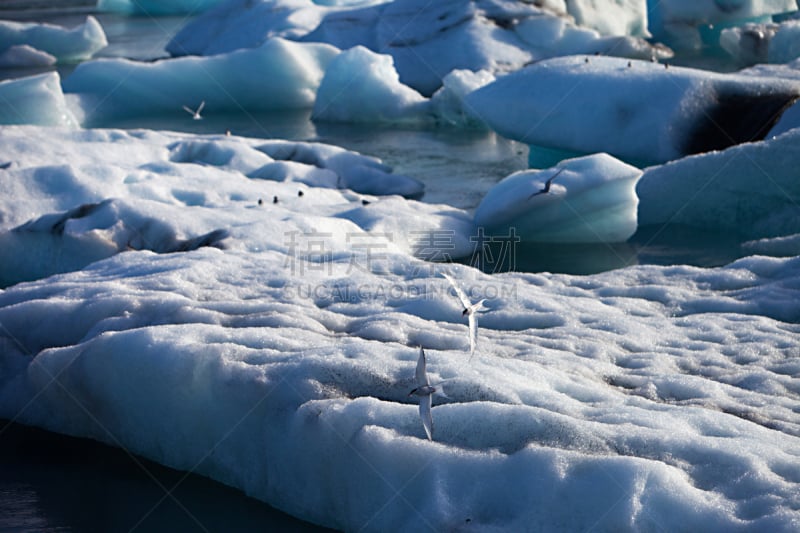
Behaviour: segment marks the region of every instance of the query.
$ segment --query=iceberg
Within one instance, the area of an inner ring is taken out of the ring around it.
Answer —
[[[57,64],[57,58],[50,54],[36,49],[28,45],[14,45],[4,50],[0,55],[0,68],[39,67],[51,66]]]
[[[789,20],[781,23],[749,23],[742,26],[723,29],[720,34],[720,46],[734,58],[740,66],[748,66],[763,63],[775,63],[779,64],[788,63],[800,57],[800,20]]]
[[[149,63],[118,59],[99,59],[81,64],[63,82],[64,92],[74,94],[82,111],[82,124],[89,126],[130,117],[171,113],[184,116],[183,105],[195,106],[205,100],[205,113],[311,108],[327,65],[340,51],[329,45],[310,43],[297,43],[274,37],[258,48],[238,51],[216,56],[167,59]]]
[[[664,0],[658,1],[648,0],[648,28],[655,38],[677,49],[699,49],[703,43],[700,26],[729,25],[751,22],[770,22],[771,16],[798,11],[798,6],[795,0],[737,0],[733,1],[711,0]]]
[[[50,133],[37,127],[4,128],[4,141],[15,148],[4,152],[6,168],[0,171],[0,248],[0,286],[81,268],[101,258],[134,249],[165,253],[216,244],[231,236],[226,245],[241,246],[236,228],[244,218],[254,223],[263,218],[263,210],[278,202],[273,208],[283,213],[312,208],[341,220],[350,233],[390,232],[394,245],[412,253],[417,242],[423,242],[426,232],[458,230],[459,234],[472,231],[472,218],[457,209],[419,204],[395,210],[376,221],[374,214],[387,212],[375,195],[421,197],[425,187],[413,178],[394,174],[380,160],[326,144],[220,136],[197,136],[136,131],[56,129]],[[192,186],[163,187],[158,177],[192,182]],[[62,154],[70,162],[54,163],[52,154]],[[218,208],[227,205],[236,212],[225,215]],[[223,189],[217,181],[230,183],[233,188]],[[186,217],[182,210],[191,207],[194,214]],[[297,191],[306,191],[313,186],[314,192],[299,196]],[[461,243],[460,254],[469,253]],[[369,198],[369,205],[362,205],[363,198]],[[414,224],[401,220],[416,218]],[[260,238],[252,247],[262,246]]]
[[[60,77],[55,71],[38,75],[4,81],[0,81],[0,124],[26,124],[52,126],[61,126],[78,127],[78,122],[67,103],[61,88]]]
[[[640,201],[639,224],[682,224],[687,226],[735,236],[744,241],[789,235],[800,232],[800,209],[797,202],[800,192],[794,169],[800,159],[800,130],[795,129],[771,139],[760,142],[742,144],[722,151],[688,157],[659,166],[646,169],[635,188]]]
[[[457,232],[458,215],[397,197],[365,199],[353,192],[247,178],[242,172],[266,161],[255,153],[324,157],[325,148],[266,141],[143,131],[87,130],[11,126],[3,128],[0,150],[14,165],[0,171],[2,226],[20,238],[16,254],[33,258],[43,251],[36,238],[93,240],[64,242],[68,258],[86,258],[134,226],[143,237],[182,236],[179,249],[132,246],[75,270],[4,287],[0,299],[0,417],[105,442],[173,467],[206,475],[313,523],[344,530],[614,530],[794,531],[800,518],[799,297],[800,259],[750,256],[721,268],[637,266],[589,276],[519,273],[488,275],[464,265],[423,262],[393,234],[407,223]],[[434,440],[428,441],[412,397],[419,346],[425,347],[430,382],[442,382],[448,398],[433,405]],[[486,298],[491,311],[480,318],[478,349],[470,363],[461,306],[440,272],[452,274],[470,297]],[[625,170],[610,158],[597,156],[570,165]],[[795,138],[776,138],[774,157]],[[184,143],[221,142],[204,151]]]
[[[492,82],[497,78],[489,72],[484,70],[475,72],[468,70],[453,70],[442,79],[442,87],[435,92],[430,101],[431,110],[438,123],[465,128],[486,129],[485,123],[465,104],[466,96],[476,90]]]
[[[308,0],[275,0],[251,2],[241,0],[223,5],[200,16],[186,25],[166,48],[174,55],[199,54],[207,55],[260,46],[265,40],[276,36],[306,42],[328,43],[345,50],[359,45],[378,53],[391,55],[402,82],[426,96],[432,95],[442,84],[442,79],[453,70],[486,70],[495,74],[509,72],[533,61],[558,55],[596,52],[642,58],[666,58],[672,56],[671,50],[659,45],[652,45],[642,38],[646,35],[642,6],[634,1],[619,9],[601,12],[597,3],[554,0],[541,3],[452,0],[433,4],[419,0],[359,3],[358,7],[339,5],[334,7],[318,6]],[[589,27],[578,27],[566,9],[571,5]],[[595,26],[615,35],[608,35],[597,30]],[[602,6],[618,5],[610,1]]]
[[[25,23],[10,21],[0,21],[0,54],[9,54],[10,49],[22,46],[29,47],[11,51],[17,61],[27,58],[31,60],[30,66],[38,66],[43,64],[41,54],[48,54],[61,63],[69,63],[78,62],[89,58],[108,44],[105,33],[97,20],[93,16],[88,16],[83,24],[69,30],[52,24],[34,23]],[[38,55],[32,53],[30,49],[38,51]]]
[[[637,211],[638,199],[634,189],[642,171],[605,154],[597,154],[562,162],[559,167],[540,171],[533,170],[517,172],[507,177],[490,189],[477,208],[475,214],[475,223],[489,234],[509,235],[512,229],[519,239],[530,242],[547,242],[570,243],[624,242],[635,233],[637,226]]]
[[[274,0],[264,1],[242,0],[229,0],[187,22],[170,40],[166,46],[166,51],[174,56],[195,55],[215,55],[229,52],[243,48],[255,48],[274,37],[296,39],[312,31],[320,22],[330,8],[319,6],[310,0]]]
[[[391,56],[375,53],[361,46],[357,46],[341,53],[330,62],[319,87],[311,119],[338,122],[424,123],[432,120],[428,99],[408,86],[401,84]]]
[[[716,73],[649,62],[607,57],[574,56],[547,60],[505,76],[467,95],[466,102],[481,119],[501,135],[532,145],[582,154],[604,152],[639,166],[658,164],[693,154],[722,149],[740,143],[763,139],[788,107],[800,97],[800,83],[788,79]]]
[[[646,38],[651,36],[648,30],[647,7],[647,0],[626,0],[620,1],[610,0],[566,0],[566,8],[578,26],[595,30],[604,35],[629,36]]]
[[[575,53],[576,48],[588,53],[601,50],[612,55],[632,55],[636,57],[670,57],[672,52],[664,47],[650,45],[639,37],[608,37],[588,28],[572,33],[567,29],[561,29],[566,38],[543,39],[538,36],[542,32],[558,33],[562,26],[574,27],[572,21],[564,23],[565,7],[558,1],[540,8],[526,3],[471,2],[457,0],[439,3],[433,6],[422,0],[397,0],[393,2],[359,10],[330,12],[314,31],[303,37],[303,41],[327,42],[343,49],[358,45],[392,55],[402,82],[428,96],[441,86],[443,77],[453,70],[487,70],[494,73],[503,73],[515,70],[533,61],[566,53]],[[525,40],[536,39],[532,45]],[[528,28],[532,23],[536,30]]]

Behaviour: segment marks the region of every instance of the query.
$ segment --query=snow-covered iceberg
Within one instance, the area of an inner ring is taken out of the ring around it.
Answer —
[[[18,65],[25,59],[30,61],[29,66],[39,66],[43,64],[44,53],[61,62],[78,62],[89,58],[108,44],[105,33],[97,20],[89,15],[83,24],[68,30],[56,25],[40,23],[26,23],[11,21],[0,21],[0,56],[4,57],[5,65],[11,67],[9,59],[13,58]]]
[[[634,186],[643,172],[604,153],[562,162],[558,168],[541,171],[521,171],[505,178],[488,192],[475,212],[476,225],[485,228],[489,234],[509,235],[512,228],[518,239],[533,242],[587,243],[594,242],[624,242],[633,235],[637,227],[637,197]]]
[[[64,92],[76,94],[83,114],[82,122],[86,125],[104,124],[111,120],[146,115],[150,116],[167,114],[186,115],[181,106],[187,105],[193,108],[205,101],[205,113],[311,108],[327,65],[340,51],[329,45],[313,43],[298,43],[276,38],[268,41],[258,48],[237,51],[216,56],[167,59],[149,63],[118,59],[99,59],[81,64],[63,82]]]
[[[641,37],[646,34],[642,6],[634,1],[616,11],[602,15],[598,3],[549,1],[541,5],[522,2],[451,0],[433,3],[421,0],[398,0],[355,8],[317,6],[309,0],[271,0],[252,3],[241,0],[218,7],[188,23],[168,45],[167,50],[174,55],[222,53],[244,47],[257,47],[267,39],[277,36],[309,42],[329,43],[341,49],[363,46],[375,52],[391,55],[403,83],[428,96],[441,86],[443,78],[453,70],[487,70],[494,73],[507,72],[542,58],[574,53],[598,53],[644,58],[671,56],[671,51],[662,46],[652,45]],[[633,35],[606,35],[595,29],[576,26],[566,7],[571,6],[587,25],[602,27],[609,33],[629,30]]]
[[[316,211],[341,219],[340,226],[355,234],[366,231],[387,232],[387,226],[394,225],[392,247],[412,251],[417,240],[433,230],[469,235],[472,231],[472,219],[461,210],[415,203],[416,221],[396,220],[396,209],[377,220],[374,215],[386,211],[373,195],[422,196],[423,184],[412,178],[391,173],[391,169],[376,159],[325,144],[276,140],[262,141],[223,136],[203,137],[149,132],[46,130],[30,127],[4,128],[0,180],[0,286],[84,267],[95,260],[129,250],[148,250],[160,253],[216,244],[231,235],[231,246],[261,247],[264,241],[242,238],[236,229],[244,220],[261,225],[266,208],[283,213]],[[459,255],[469,253],[462,244]]]
[[[67,126],[74,127],[78,126],[78,122],[67,103],[61,88],[60,77],[55,71],[43,74],[0,82],[0,124],[25,124],[49,126]]]
[[[800,97],[799,81],[775,78],[716,73],[649,62],[606,57],[573,56],[543,61],[501,78],[467,96],[467,103],[479,117],[500,134],[531,145],[579,153],[606,152],[638,165],[654,164],[680,158],[686,155],[721,149],[735,144],[764,138],[786,108]]]
[[[639,266],[591,276],[513,273],[489,276],[466,266],[426,264],[385,234],[388,223],[400,228],[412,212],[431,229],[445,219],[441,209],[394,197],[364,205],[355,193],[250,179],[205,157],[194,163],[169,161],[173,143],[213,139],[177,134],[6,127],[0,147],[15,165],[0,172],[3,187],[18,186],[1,194],[4,229],[24,216],[24,199],[37,219],[27,229],[63,235],[94,231],[123,211],[117,200],[66,214],[87,198],[121,197],[129,206],[147,200],[161,205],[152,220],[201,234],[209,227],[230,229],[223,248],[190,245],[168,254],[133,248],[75,271],[0,290],[0,417],[103,441],[171,466],[209,476],[309,521],[344,530],[598,530],[795,531],[800,520],[800,357],[800,260],[748,257],[723,268]],[[411,391],[419,345],[426,347],[430,380],[444,380],[448,399],[433,404],[434,441],[426,439]],[[466,324],[441,270],[451,272],[470,296],[486,297],[489,311],[480,317],[477,355],[468,362]],[[259,157],[243,148],[228,163],[243,170],[258,164]],[[46,173],[59,165],[68,167],[53,181]],[[250,148],[265,141],[228,139]],[[376,232],[361,229],[370,219]]]

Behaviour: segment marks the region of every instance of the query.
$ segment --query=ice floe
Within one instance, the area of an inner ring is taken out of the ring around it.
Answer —
[[[176,58],[148,63],[119,59],[101,59],[81,64],[63,82],[64,92],[76,95],[84,114],[82,124],[91,125],[129,117],[170,113],[184,116],[183,105],[198,105],[202,101],[206,102],[205,113],[311,108],[327,65],[340,51],[329,45],[310,43],[298,43],[276,38],[268,41],[258,48],[237,51],[217,56]]]
[[[649,62],[606,57],[573,56],[546,60],[503,77],[467,95],[466,100],[477,116],[502,135],[531,145],[579,153],[605,152],[639,165],[660,163],[692,154],[721,149],[738,143],[763,139],[780,117],[782,112],[800,96],[800,83],[788,79],[716,73]]]
[[[745,240],[782,236],[800,232],[800,208],[796,200],[800,197],[800,189],[795,170],[800,159],[800,130],[796,129],[767,141],[747,143],[720,151],[688,157],[664,165],[646,169],[636,187],[636,192],[640,199],[639,224],[675,223],[736,236]]]
[[[800,20],[791,20],[780,23],[748,23],[741,26],[723,29],[720,34],[720,46],[733,57],[735,58],[740,66],[747,66],[759,63],[788,63],[800,57]]]
[[[646,34],[642,6],[633,1],[617,12],[601,9],[597,3],[551,1],[540,6],[529,3],[453,0],[433,4],[419,0],[399,0],[354,8],[317,6],[308,0],[280,0],[251,3],[239,1],[224,5],[191,21],[166,48],[175,55],[196,54],[216,54],[244,47],[256,47],[275,36],[310,42],[329,43],[341,49],[363,46],[375,52],[391,55],[403,83],[428,96],[442,85],[442,79],[453,70],[486,70],[496,73],[507,72],[542,58],[575,53],[601,53],[643,58],[663,58],[671,56],[671,51],[664,47],[650,44],[641,37]],[[577,26],[567,11],[569,6],[588,27]],[[607,35],[592,27],[603,28]]]
[[[401,84],[391,56],[375,53],[361,46],[356,46],[340,54],[329,63],[319,87],[313,109],[312,118],[318,120],[341,122],[418,123],[430,122],[432,118],[427,99],[410,87]]]
[[[23,78],[19,78],[0,82],[0,124],[28,124],[37,125],[78,127],[78,121],[66,101],[61,88],[59,75],[55,72],[42,74]]]
[[[360,194],[422,196],[423,186],[413,178],[395,174],[378,160],[326,144],[282,141],[260,141],[224,136],[200,137],[148,132],[46,130],[29,127],[4,129],[4,157],[1,184],[2,271],[0,280],[5,284],[82,267],[97,259],[131,249],[145,249],[163,253],[207,243],[202,238],[220,230],[243,238],[234,245],[259,248],[264,241],[237,233],[237,216],[255,223],[263,217],[259,207],[284,213],[316,211],[340,218],[341,227],[352,233],[376,232],[379,244],[412,251],[418,241],[424,244],[427,231],[459,231],[459,254],[466,255],[467,236],[473,229],[471,217],[462,211],[444,206],[395,207],[389,209],[370,195],[370,205],[362,205]],[[404,220],[421,211],[429,212],[409,223]],[[298,192],[313,186],[315,191],[298,198]],[[188,217],[180,213],[186,207],[197,212]],[[322,243],[328,237],[325,231],[318,232]],[[216,180],[230,184],[223,189]],[[312,224],[308,221],[299,225],[304,228]],[[394,235],[388,242],[382,235]],[[29,254],[19,253],[28,246]]]
[[[59,62],[76,62],[90,58],[108,44],[105,33],[97,20],[89,15],[83,24],[69,30],[52,24],[8,21],[0,21],[0,66],[16,66],[25,65],[24,61],[28,61],[27,66],[40,66],[49,62],[48,55]]]
[[[605,154],[599,154],[562,162],[556,169],[521,171],[505,178],[488,192],[475,212],[475,223],[492,234],[508,235],[512,228],[519,239],[532,242],[624,242],[636,232],[638,199],[634,189],[642,171]]]
[[[718,25],[755,22],[767,22],[774,15],[797,11],[798,6],[795,0],[739,0],[733,1],[711,0],[662,0],[660,1],[648,1],[648,28],[655,38],[663,41],[676,48],[700,48],[703,43],[701,28]],[[719,33],[709,32],[715,35]]]
[[[206,248],[179,254],[124,253],[71,274],[9,288],[0,294],[3,351],[0,384],[0,414],[49,429],[103,440],[174,467],[209,475],[302,518],[339,529],[374,531],[397,528],[524,530],[533,523],[545,529],[613,529],[794,530],[798,517],[798,427],[797,260],[751,258],[720,269],[636,267],[596,276],[508,275],[488,278],[467,269],[459,271],[472,291],[504,295],[493,312],[482,318],[480,356],[469,366],[461,345],[460,312],[445,294],[446,280],[426,275],[427,267],[399,254],[388,257],[388,272],[348,271],[350,259],[337,259],[320,271],[310,261],[301,275],[291,275],[286,255],[277,250],[256,254]],[[448,380],[447,399],[433,406],[434,442],[428,441],[408,391],[413,388],[418,345],[426,345],[430,381]]]

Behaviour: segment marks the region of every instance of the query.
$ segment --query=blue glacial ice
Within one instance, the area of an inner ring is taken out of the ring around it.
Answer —
[[[60,76],[55,72],[4,81],[0,81],[0,124],[33,124],[38,125],[75,127],[79,125],[78,120],[67,102],[61,89]]]
[[[0,66],[21,66],[27,64],[31,66],[46,64],[44,60],[46,56],[50,56],[54,62],[78,62],[89,58],[108,44],[105,34],[99,22],[93,16],[88,16],[83,24],[69,30],[52,24],[8,21],[4,20],[0,21]]]
[[[534,60],[570,53],[603,53],[643,58],[672,56],[666,47],[652,45],[642,38],[642,10],[625,10],[626,16],[605,13],[599,26],[630,26],[631,34],[606,35],[591,27],[575,25],[565,3],[557,0],[538,7],[528,3],[453,0],[432,4],[415,0],[404,0],[354,8],[317,6],[308,0],[282,0],[278,2],[233,2],[203,15],[186,25],[166,48],[173,54],[218,54],[245,47],[256,47],[275,36],[312,42],[329,43],[341,49],[363,46],[375,52],[391,55],[403,83],[428,96],[441,86],[442,78],[452,70],[461,69],[507,72]],[[600,11],[593,11],[589,2],[569,2],[573,6],[583,6],[583,18],[601,17]],[[418,17],[421,6],[428,10],[425,17]]]
[[[532,145],[581,153],[606,152],[640,166],[662,163],[691,154],[723,149],[736,144],[765,138],[784,110],[800,97],[800,81],[774,77],[715,73],[696,69],[667,66],[656,63],[605,57],[573,56],[546,60],[503,77],[467,95],[467,104],[493,129],[505,136]]]
[[[183,105],[194,107],[205,101],[205,114],[232,112],[310,108],[314,103],[316,92],[328,64],[340,51],[329,45],[310,43],[297,43],[275,37],[256,49],[242,50],[218,56],[177,58],[148,63],[121,59],[101,59],[81,64],[63,82],[64,92],[75,95],[83,112],[82,123],[87,125],[137,116],[170,113],[184,116]]]
[[[606,154],[595,155],[564,161],[555,168],[539,171],[535,170],[521,171],[507,177],[490,189],[475,211],[475,222],[480,227],[486,228],[491,234],[508,235],[512,228],[521,240],[535,242],[587,243],[592,242],[625,242],[636,232],[638,199],[635,186],[642,174],[641,170],[626,164]]]

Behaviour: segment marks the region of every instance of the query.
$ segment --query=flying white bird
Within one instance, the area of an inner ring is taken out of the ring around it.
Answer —
[[[410,392],[408,396],[415,395],[419,397],[419,410],[421,419],[428,439],[432,441],[433,427],[431,410],[432,402],[432,395],[435,394],[447,397],[441,389],[441,384],[431,385],[428,379],[426,369],[426,357],[422,346],[420,346],[420,353],[416,368],[415,376],[417,387]]]
[[[191,114],[194,120],[202,120],[201,112],[203,109],[206,101],[202,101],[197,109],[198,110],[193,110],[184,104],[183,108],[187,113]]]
[[[470,360],[474,354],[477,344],[477,318],[476,313],[485,309],[483,304],[486,300],[482,299],[472,304],[464,292],[455,282],[451,276],[443,272],[442,274],[450,283],[460,301],[463,307],[462,316],[468,317],[470,350]]]

